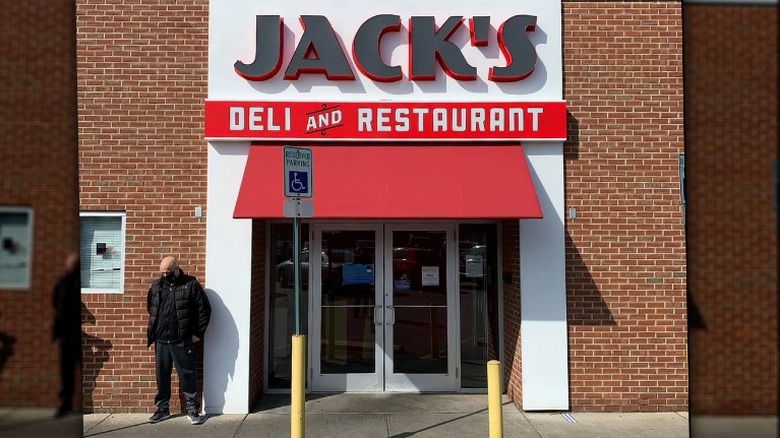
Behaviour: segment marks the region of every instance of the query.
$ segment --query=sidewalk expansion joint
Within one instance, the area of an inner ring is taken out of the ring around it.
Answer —
[[[571,423],[575,423],[577,422],[575,418],[569,413],[568,412],[564,412],[560,414],[565,420],[566,422]]]

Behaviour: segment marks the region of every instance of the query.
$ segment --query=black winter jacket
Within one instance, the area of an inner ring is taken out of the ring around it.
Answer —
[[[211,312],[210,304],[205,292],[195,277],[187,275],[180,268],[180,273],[174,282],[175,304],[178,321],[178,339],[189,340],[194,335],[202,340],[210,320]],[[154,281],[148,291],[147,298],[147,310],[149,314],[149,319],[147,329],[147,347],[155,342],[157,324],[160,311],[160,300],[162,289],[166,284],[162,277]]]
[[[68,338],[79,338],[81,335],[81,301],[80,297],[81,289],[80,271],[78,264],[75,267],[59,278],[55,286],[54,290],[52,303],[55,310],[55,317],[53,327],[53,339]]]

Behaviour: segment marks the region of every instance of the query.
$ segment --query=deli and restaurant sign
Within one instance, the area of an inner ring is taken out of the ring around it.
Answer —
[[[525,103],[503,102],[381,102],[268,102],[206,101],[206,137],[213,139],[307,139],[311,140],[336,139],[389,140],[393,139],[416,140],[475,140],[484,138],[523,140],[564,140],[566,132],[566,110],[564,102],[533,102]]]
[[[521,3],[505,0],[485,4],[455,0],[431,6],[417,0],[343,0],[331,8],[327,2],[312,6],[304,0],[289,0],[273,6],[246,0],[212,1],[210,27],[209,95],[205,104],[205,137],[209,139],[360,140],[565,140],[566,131],[566,105],[561,96],[560,2],[531,0]]]

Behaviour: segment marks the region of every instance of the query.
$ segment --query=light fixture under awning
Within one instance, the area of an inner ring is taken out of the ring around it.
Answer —
[[[540,218],[542,214],[520,145],[460,146],[421,146],[417,145],[341,146],[322,145],[309,147],[312,151],[312,200],[315,218],[330,219],[348,218],[411,219]],[[250,148],[233,218],[283,218],[282,207],[284,199],[282,145],[257,145]]]

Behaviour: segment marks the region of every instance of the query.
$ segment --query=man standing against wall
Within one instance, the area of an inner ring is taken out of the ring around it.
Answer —
[[[168,255],[161,262],[160,267],[161,277],[153,282],[147,294],[147,308],[149,319],[147,330],[148,346],[155,344],[155,360],[157,389],[155,397],[156,412],[149,419],[149,423],[157,423],[170,417],[169,405],[171,394],[171,375],[173,365],[177,371],[181,389],[186,399],[186,411],[192,424],[201,424],[206,418],[200,415],[200,403],[196,397],[197,391],[195,346],[203,337],[211,317],[211,307],[204,290],[195,277],[185,274],[181,269],[176,258]]]
[[[61,381],[59,406],[55,414],[55,418],[59,418],[68,414],[72,411],[76,374],[76,367],[82,358],[81,335],[81,302],[80,298],[81,288],[79,256],[75,254],[71,254],[67,257],[65,265],[66,271],[58,280],[55,286],[52,300],[55,313],[53,328],[53,340],[59,340],[60,346],[60,371]]]

